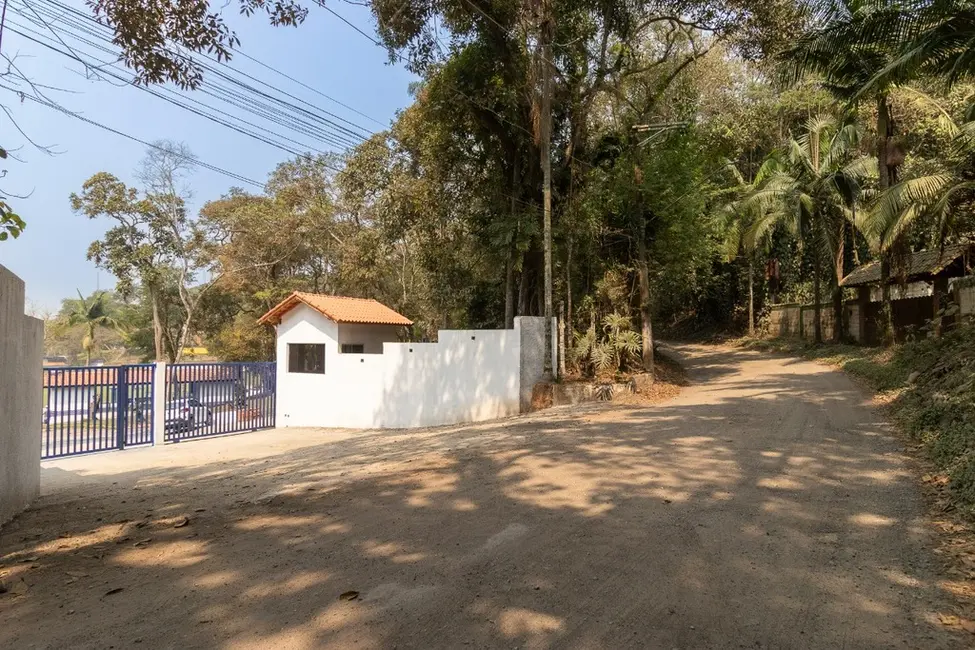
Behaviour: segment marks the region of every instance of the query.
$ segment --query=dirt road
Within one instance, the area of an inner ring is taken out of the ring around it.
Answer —
[[[973,640],[940,628],[936,613],[945,611],[917,488],[895,441],[846,376],[821,366],[729,349],[683,346],[692,384],[672,402],[648,408],[593,407],[565,410],[481,425],[413,432],[340,432],[285,430],[61,461],[45,468],[45,497],[0,533],[0,568],[8,593],[0,595],[0,647],[9,648],[445,648],[964,648]]]

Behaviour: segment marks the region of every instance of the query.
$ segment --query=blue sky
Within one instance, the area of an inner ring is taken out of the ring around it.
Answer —
[[[32,148],[16,131],[6,115],[0,114],[5,148],[25,147],[16,154],[26,162],[6,161],[7,175],[1,188],[7,193],[32,194],[27,199],[9,199],[13,207],[29,224],[20,239],[0,243],[0,262],[25,280],[31,308],[37,313],[56,311],[62,298],[113,286],[115,279],[86,260],[86,248],[108,227],[108,221],[91,221],[71,211],[68,198],[94,173],[107,170],[127,182],[133,182],[133,171],[144,154],[144,146],[29,101],[22,102],[11,92],[0,89],[0,103],[9,110],[23,131],[39,144],[56,146],[63,153],[51,157]],[[134,87],[116,87],[104,81],[90,80],[78,73],[82,65],[6,30],[3,34],[2,49],[35,82],[72,90],[78,94],[47,93],[68,109],[146,141],[165,139],[185,141],[200,160],[262,182],[289,154],[183,110]],[[242,40],[239,50],[387,124],[409,102],[408,85],[415,78],[399,65],[389,66],[387,53],[325,11],[313,7],[305,23],[297,28],[273,28],[260,16],[245,18],[237,16],[231,3],[224,16]],[[290,93],[373,131],[381,127],[239,56],[231,65]],[[191,180],[194,213],[206,200],[215,199],[237,183],[215,172],[199,169]],[[374,33],[374,24],[367,8],[338,2],[330,6],[368,33]],[[8,7],[7,19],[25,25],[29,23]],[[85,10],[78,0],[63,0],[65,4]],[[274,127],[285,135],[301,140],[302,136]],[[216,105],[214,99],[200,96],[200,100]]]

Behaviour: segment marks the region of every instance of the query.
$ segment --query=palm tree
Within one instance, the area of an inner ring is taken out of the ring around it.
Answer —
[[[87,299],[78,291],[79,300],[75,302],[68,316],[68,322],[70,326],[79,325],[84,325],[84,333],[81,344],[85,355],[85,366],[90,365],[92,351],[95,347],[96,335],[98,328],[104,328],[120,330],[120,324],[112,313],[107,292],[97,292]]]
[[[821,281],[824,257],[831,256],[834,267],[833,305],[834,309],[834,340],[841,338],[843,317],[841,280],[844,276],[844,255],[846,224],[856,219],[855,206],[861,194],[861,181],[875,171],[876,161],[869,157],[852,157],[859,137],[855,124],[841,124],[833,117],[822,116],[809,119],[804,133],[788,142],[785,154],[776,152],[770,157],[768,177],[744,200],[743,206],[757,216],[747,236],[751,246],[777,224],[783,223],[800,238],[813,246],[814,278],[814,332],[816,344],[822,342],[821,319]]]
[[[763,163],[752,180],[747,182],[738,168],[729,160],[727,166],[736,184],[721,193],[727,196],[725,201],[720,203],[715,215],[717,223],[723,234],[722,250],[725,261],[732,262],[743,252],[748,262],[749,297],[748,302],[748,328],[749,336],[755,335],[754,286],[754,264],[758,246],[758,240],[748,235],[760,215],[746,205],[746,199],[759,188],[766,178],[776,167],[777,161],[771,158]]]
[[[894,55],[888,63],[877,71],[863,87],[860,94],[872,93],[877,88],[907,81],[926,75],[939,77],[950,86],[962,79],[975,75],[975,4],[970,0],[935,0],[931,2],[892,2],[886,22],[873,22],[871,29],[862,31],[855,40],[858,44],[882,41],[892,43]]]
[[[876,107],[875,144],[879,191],[883,193],[897,182],[897,170],[904,157],[893,145],[896,132],[891,115],[891,89],[910,78],[902,64],[895,73],[880,74],[895,65],[910,34],[918,30],[917,5],[903,0],[822,0],[817,9],[820,27],[809,32],[783,54],[788,69],[796,81],[809,71],[823,76],[825,87],[852,109],[860,100],[871,99]],[[888,278],[890,274],[891,252],[886,250],[880,256],[882,281],[883,309],[882,323],[888,335],[893,331]]]
[[[926,175],[903,180],[881,194],[870,210],[859,214],[855,224],[868,244],[874,257],[891,262],[905,259],[910,250],[910,237],[916,224],[924,224],[931,234],[931,245],[941,247],[952,236],[965,235],[962,227],[964,219],[971,216],[971,207],[975,201],[975,122],[957,124],[945,109],[932,98],[919,91],[910,89],[910,93],[920,102],[940,113],[939,122],[951,135],[954,143],[952,160],[941,168]],[[881,281],[885,288],[883,295],[884,341],[889,344],[892,340],[893,332],[890,322],[892,312],[888,287],[891,263],[881,265]]]
[[[822,0],[816,8],[819,27],[808,32],[782,54],[787,74],[794,83],[810,72],[823,76],[823,86],[852,109],[858,100],[870,98],[875,103],[877,114],[875,130],[879,180],[879,187],[882,192],[896,182],[900,156],[892,156],[892,139],[895,134],[891,113],[890,92],[900,78],[893,75],[878,78],[876,74],[896,60],[899,45],[898,35],[907,31],[911,18],[903,3],[896,0]]]

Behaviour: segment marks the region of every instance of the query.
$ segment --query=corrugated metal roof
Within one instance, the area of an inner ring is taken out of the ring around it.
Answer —
[[[348,323],[408,326],[412,325],[412,321],[379,302],[375,300],[340,296],[332,296],[302,292],[293,292],[292,294],[261,317],[258,322],[266,324],[278,324],[285,314],[299,304],[305,304],[314,309],[335,322]]]
[[[962,256],[971,248],[972,244],[958,244],[945,247],[943,251],[939,249],[921,251],[911,254],[908,264],[908,281],[926,276],[936,275]],[[856,268],[842,280],[841,286],[849,287],[880,283],[881,275],[880,261],[874,261]],[[897,277],[892,277],[890,283],[897,282]]]

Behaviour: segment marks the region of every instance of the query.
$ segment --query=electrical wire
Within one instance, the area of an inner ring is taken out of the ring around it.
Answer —
[[[22,99],[31,101],[112,133],[151,148],[172,153],[167,149],[133,136],[69,110],[60,105],[23,92],[24,91],[0,83],[0,88],[15,93]],[[263,188],[264,184],[239,174],[235,173],[193,157],[186,157],[195,164],[205,169],[224,175],[240,182]]]
[[[135,86],[140,90],[213,122],[293,155],[303,155],[303,151],[274,140],[272,138],[288,141],[305,149],[318,153],[324,152],[287,136],[268,131],[263,127],[198,101],[195,106],[166,94],[165,90],[177,97],[183,97],[169,89],[160,89],[144,86]],[[21,25],[8,19],[8,30],[26,39],[88,66],[89,62],[78,56],[32,37],[18,29]],[[129,84],[123,76],[109,71],[114,65],[102,68],[102,74]],[[228,116],[245,126],[236,125],[222,118],[209,113],[205,109]],[[256,128],[258,132],[253,132],[244,127]]]
[[[199,52],[194,54],[180,53],[170,53],[198,65],[202,64],[194,57],[202,57],[221,67],[225,68],[268,87],[280,93],[314,108],[364,132],[371,137],[373,133],[369,129],[310,103],[251,75],[205,52]],[[114,33],[110,28],[91,16],[58,0],[33,0],[61,10],[62,14],[57,15],[57,19],[65,20],[67,13],[72,15],[76,26],[81,22],[90,24],[95,31],[89,32],[114,46]],[[283,72],[241,51],[235,51],[234,55],[239,55],[335,103],[384,127],[383,123]],[[200,66],[213,71],[212,67],[204,65]]]
[[[357,145],[372,134],[368,129],[338,116],[336,118],[361,131],[354,130],[311,110],[290,103],[256,88],[229,75],[220,66],[214,67],[202,62],[202,67],[220,80],[207,83],[200,91],[243,110],[342,149]],[[117,50],[105,46],[114,45],[106,35],[97,31],[105,27],[90,19],[91,25],[84,24],[70,18],[50,13],[50,9],[40,8],[49,16],[96,39],[100,43],[88,39],[72,31],[65,30],[65,35],[89,46],[119,59]],[[313,109],[320,110],[313,105],[250,75],[239,73],[306,104]],[[198,104],[198,100],[176,92],[164,86],[165,90],[181,98],[180,102]],[[74,58],[87,67],[92,67],[91,61],[86,61],[76,53]],[[100,67],[117,63],[96,60]],[[207,109],[231,115],[212,106],[203,105]],[[230,116],[234,119],[256,126],[235,116]],[[60,51],[45,43],[46,47]],[[69,6],[64,9],[73,11]],[[39,0],[46,3],[51,0]],[[334,115],[325,110],[325,114]],[[111,77],[118,79],[118,74]]]

